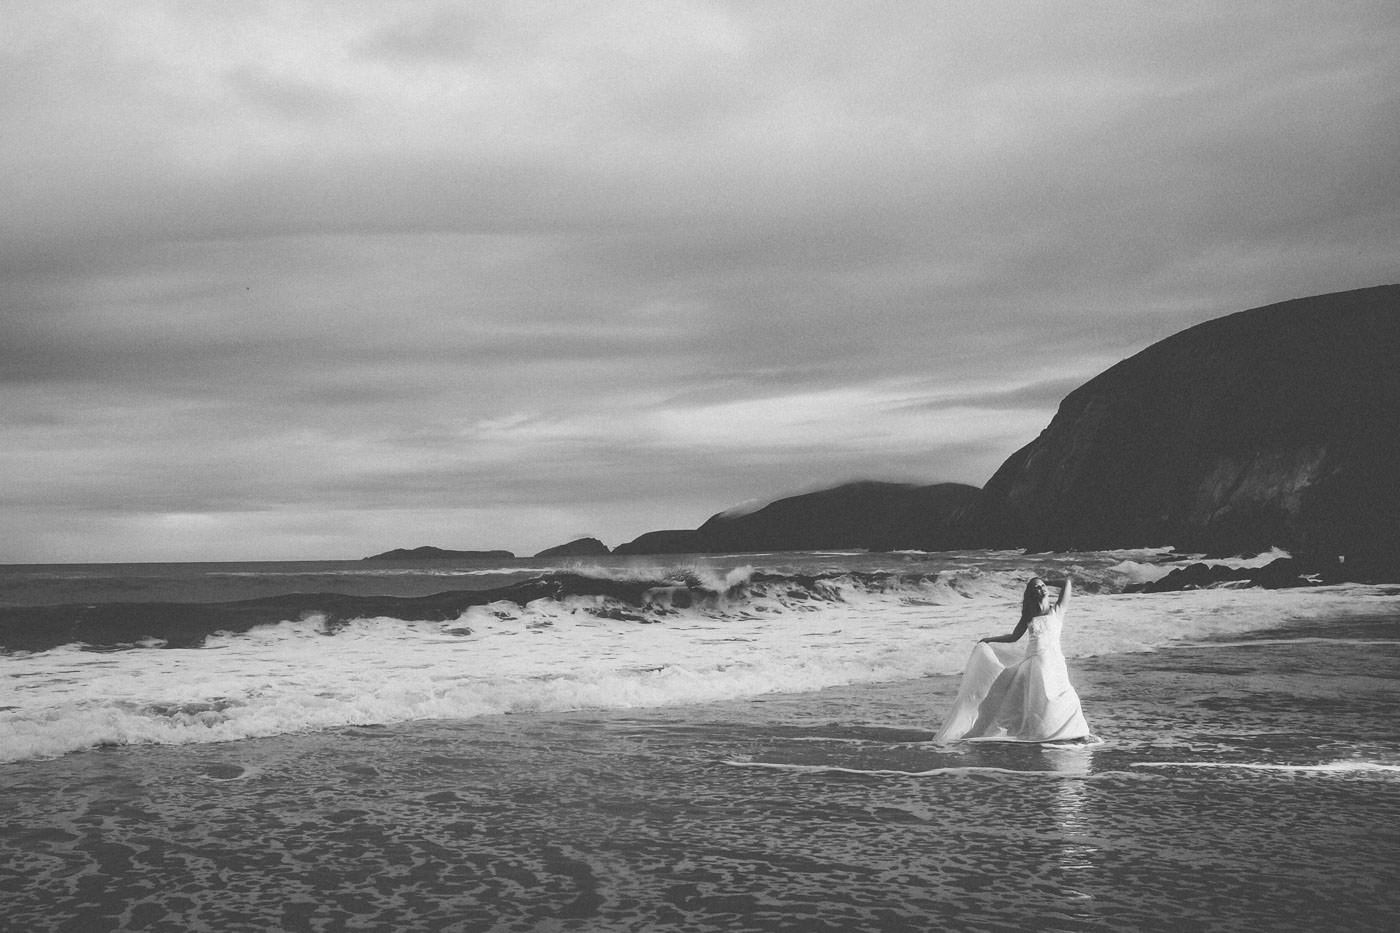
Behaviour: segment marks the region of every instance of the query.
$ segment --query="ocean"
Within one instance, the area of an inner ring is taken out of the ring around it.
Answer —
[[[1390,929],[1400,904],[1400,665],[1400,587],[1353,584],[1267,590],[1233,584],[1175,593],[1127,592],[1195,559],[1159,549],[1109,552],[794,553],[562,560],[4,566],[0,581],[0,928],[31,931],[164,930],[1237,930]],[[1096,741],[1065,746],[931,745],[974,641],[1014,627],[1022,587],[1032,574],[1076,579],[1063,646]],[[1263,565],[1278,552],[1219,563]]]

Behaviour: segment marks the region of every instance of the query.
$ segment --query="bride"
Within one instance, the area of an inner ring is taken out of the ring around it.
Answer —
[[[972,651],[954,707],[934,741],[940,745],[964,739],[986,739],[1027,742],[1055,742],[1087,737],[1091,734],[1069,676],[1060,644],[1060,631],[1073,586],[1068,576],[1057,599],[1052,605],[1045,582],[1037,576],[1028,583],[1023,597],[1021,618],[1012,634],[983,638]],[[1031,633],[1023,655],[1018,660],[1015,649],[991,647],[993,643],[1006,644],[1018,642],[1027,632]]]

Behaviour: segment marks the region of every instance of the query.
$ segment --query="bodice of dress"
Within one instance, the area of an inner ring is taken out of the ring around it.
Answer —
[[[1045,614],[1034,617],[1028,625],[1028,641],[1026,649],[1027,657],[1060,651],[1060,632],[1064,615],[1063,608],[1057,606]]]

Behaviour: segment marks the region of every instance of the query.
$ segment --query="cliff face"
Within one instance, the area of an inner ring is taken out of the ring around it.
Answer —
[[[1237,551],[1278,545],[1315,557],[1337,555],[1394,562],[1400,550],[1400,286],[1385,286],[1297,300],[1237,313],[1180,332],[1119,363],[1068,395],[1042,435],[1008,459],[985,486],[976,518],[988,545],[1044,550],[1083,549],[1168,545],[1190,550]]]

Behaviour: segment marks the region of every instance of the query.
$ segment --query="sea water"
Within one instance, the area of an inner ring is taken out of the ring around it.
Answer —
[[[24,929],[753,930],[946,929],[1314,929],[1320,922],[1383,930],[1400,901],[1387,883],[1400,847],[1400,744],[1397,739],[1400,588],[1352,585],[1269,590],[1235,586],[1148,595],[1123,592],[1188,560],[1161,550],[1081,554],[787,554],[542,564],[391,566],[368,564],[3,568],[4,613],[26,605],[211,605],[275,594],[331,592],[409,596],[473,586],[483,599],[451,619],[319,616],[310,597],[295,618],[204,634],[196,648],[166,648],[157,641],[63,644],[0,655],[0,781],[0,908]],[[1063,644],[1097,742],[1070,747],[930,746],[973,641],[1014,626],[1021,588],[1031,573],[1077,580]],[[525,603],[492,598],[513,582],[558,577],[558,596]],[[623,583],[635,598],[601,595],[578,579]]]
[[[135,613],[192,614],[211,603],[288,593],[420,595],[453,588],[490,592],[521,579],[577,576],[642,582],[636,604],[564,587],[559,596],[519,604],[502,599],[468,607],[453,619],[430,621],[371,616],[328,621],[313,595],[303,599],[296,616],[234,632],[212,628],[193,649],[170,649],[155,637],[110,643],[90,628],[91,642],[0,654],[0,761],[22,760],[111,745],[216,742],[345,726],[529,712],[671,706],[958,672],[976,638],[1013,628],[1024,583],[1031,573],[1080,577],[1073,624],[1065,631],[1068,658],[1143,650],[1271,626],[1290,615],[1382,612],[1394,607],[1390,597],[1360,586],[1275,591],[1228,589],[1144,596],[1122,595],[1124,586],[1164,574],[1182,559],[1162,552],[1116,552],[1025,558],[1008,552],[938,554],[779,554],[658,561],[616,560],[561,567],[535,563],[395,566],[367,563],[300,565],[145,565],[0,569],[0,625],[20,612],[19,600],[82,616],[94,604],[135,603]]]

